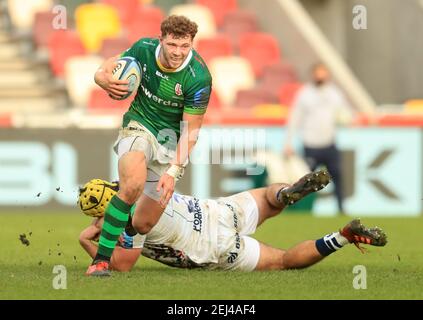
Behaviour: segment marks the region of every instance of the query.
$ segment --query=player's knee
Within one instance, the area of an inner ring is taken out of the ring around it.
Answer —
[[[154,224],[148,221],[141,221],[133,220],[132,224],[134,228],[138,233],[143,235],[149,233],[154,226]]]
[[[140,216],[140,215],[135,214],[132,219],[132,225],[133,227],[138,233],[143,235],[148,233],[154,226],[154,223],[151,221],[145,218],[145,215],[142,219]]]
[[[135,203],[142,193],[143,191],[142,185],[141,183],[133,182],[131,183],[130,181],[120,186],[119,194],[119,198],[125,202],[131,205]]]

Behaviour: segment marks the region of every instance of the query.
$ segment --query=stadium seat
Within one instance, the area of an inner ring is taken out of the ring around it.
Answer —
[[[241,57],[232,56],[230,57],[220,57],[212,59],[209,64],[209,68],[213,78],[213,88],[216,92],[223,105],[232,106],[235,100],[236,95],[236,91],[243,89],[249,89],[253,87],[255,83],[254,73],[250,64],[247,60]]]
[[[283,62],[269,66],[265,66],[263,69],[263,73],[260,85],[262,89],[274,94],[279,95],[279,89],[283,83],[296,82],[297,80],[297,75],[292,65]]]
[[[236,93],[235,107],[250,108],[256,105],[263,104],[277,104],[279,101],[277,95],[272,94],[265,90],[255,87],[256,88],[240,90]]]
[[[210,9],[204,6],[196,4],[180,4],[182,5],[177,5],[171,8],[169,15],[175,14],[176,15],[183,15],[187,17],[198,24],[198,32],[195,39],[198,40],[201,38],[214,36],[216,32],[216,25],[214,19],[213,14]]]
[[[205,6],[209,8],[213,14],[217,27],[221,27],[223,24],[224,18],[227,13],[237,10],[238,8],[237,0],[196,0],[197,4]]]
[[[404,107],[404,113],[412,115],[413,114],[423,114],[423,99],[413,99],[405,102]]]
[[[240,56],[245,58],[251,62],[256,77],[261,77],[265,66],[276,64],[280,61],[280,51],[278,43],[276,39],[272,35],[265,33],[256,32],[252,33],[245,33],[240,36],[239,44],[240,52]]]
[[[104,39],[102,43],[102,46],[99,52],[99,55],[105,58],[109,58],[123,52],[131,46],[131,43],[127,38],[121,37],[117,38],[112,38]]]
[[[279,90],[279,100],[280,104],[290,107],[294,101],[296,95],[298,91],[302,86],[302,84],[297,82],[292,82],[288,83],[282,84]]]
[[[196,44],[196,50],[207,63],[213,58],[221,56],[228,56],[233,55],[234,52],[230,38],[223,34],[219,34],[215,36],[210,38],[203,38],[198,40]]]
[[[258,26],[256,14],[254,12],[245,10],[237,10],[227,13],[225,17],[221,29],[221,30],[230,37],[233,43],[237,50],[239,50],[239,38],[243,33],[250,32],[254,32],[258,31]]]
[[[22,30],[29,30],[32,28],[35,14],[40,11],[46,11],[52,8],[53,4],[53,0],[30,0],[32,1],[24,0],[7,0],[7,6],[10,18],[11,21],[15,28]]]
[[[88,111],[91,113],[122,113],[126,111],[129,107],[134,97],[130,98],[123,100],[115,100],[109,97],[107,93],[101,88],[95,87],[89,92]]]
[[[10,113],[0,113],[0,128],[11,128],[13,125],[13,115]]]
[[[101,0],[102,3],[109,5],[113,7],[117,10],[119,14],[120,20],[123,26],[127,27],[130,24],[136,19],[137,19],[137,12],[138,12],[141,5],[139,1],[140,0]]]
[[[65,73],[66,87],[70,98],[73,104],[78,107],[86,107],[91,90],[96,87],[94,80],[94,74],[104,60],[98,56],[92,56],[87,55],[83,56],[76,56],[69,59],[68,60],[65,65]]]
[[[186,4],[187,2],[187,0],[154,0],[154,5],[159,6],[164,12],[168,13],[175,5]],[[192,2],[191,0],[190,2]]]
[[[52,23],[56,15],[52,11],[48,10],[49,11],[41,11],[36,13],[34,17],[33,34],[33,41],[36,47],[39,48],[46,47],[48,43],[49,38],[54,31],[53,26],[52,28]]]
[[[130,23],[127,27],[129,40],[132,44],[137,41],[143,37],[158,37],[160,34],[160,26],[162,21],[164,17],[164,13],[159,7],[153,6],[140,6],[136,15],[137,18]]]
[[[64,72],[64,66],[66,62],[70,57],[78,55],[82,55],[86,53],[85,49],[79,37],[75,32],[66,30],[58,30],[51,34],[48,42],[48,46],[50,57],[50,66],[52,71],[54,75],[59,77],[63,76]]]
[[[288,117],[289,109],[285,106],[278,104],[259,104],[252,107],[252,115],[257,118],[274,118],[272,119],[279,118],[285,119]]]
[[[215,90],[212,90],[211,93],[209,102],[208,107],[208,109],[213,109],[217,110],[221,108],[222,107],[222,103],[221,103],[220,99]]]
[[[90,4],[83,4],[78,7],[75,12],[75,16],[76,28],[86,49],[91,53],[96,52],[100,49],[103,39],[118,36],[121,31],[121,26],[118,11],[113,7],[109,5],[98,3],[94,3]]]

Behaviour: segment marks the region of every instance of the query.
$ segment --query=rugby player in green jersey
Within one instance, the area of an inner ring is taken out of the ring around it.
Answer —
[[[86,274],[94,276],[110,276],[109,263],[118,238],[127,223],[132,205],[136,203],[136,209],[132,223],[139,234],[146,234],[156,224],[173,193],[176,180],[182,176],[184,167],[187,163],[189,155],[195,144],[210,97],[212,82],[211,76],[203,60],[193,48],[193,41],[197,31],[197,24],[182,16],[170,16],[161,23],[161,35],[159,39],[142,38],[120,56],[131,56],[139,61],[142,72],[142,79],[137,93],[128,110],[123,117],[123,122],[114,148],[119,158],[118,166],[120,186],[119,192],[113,196],[106,210],[105,218],[100,237],[98,252]],[[127,82],[113,79],[112,72],[118,56],[106,60],[95,74],[95,82],[113,98],[118,99],[127,93]]]

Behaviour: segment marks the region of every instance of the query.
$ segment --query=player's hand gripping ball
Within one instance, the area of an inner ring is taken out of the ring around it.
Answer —
[[[123,57],[117,60],[117,64],[112,73],[114,79],[121,80],[126,80],[129,82],[128,87],[128,93],[117,100],[122,100],[127,98],[137,91],[141,81],[142,74],[139,62],[135,58],[127,56],[129,57]]]
[[[79,189],[79,196],[78,203],[83,213],[89,216],[94,217],[100,217],[104,216],[106,208],[110,201],[112,197],[116,194],[119,189],[118,183],[112,182],[112,183],[99,179],[94,179],[86,183],[83,187]]]

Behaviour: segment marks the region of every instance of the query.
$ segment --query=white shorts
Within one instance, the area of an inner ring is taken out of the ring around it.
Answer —
[[[154,200],[158,201],[160,199],[161,193],[156,191],[157,183],[168,167],[169,162],[174,158],[175,152],[174,150],[170,150],[161,145],[153,134],[141,124],[135,121],[130,121],[126,127],[120,129],[118,138],[114,145],[114,149],[117,154],[119,159],[126,153],[130,151],[141,151],[145,154],[147,166],[147,177],[143,193]]]
[[[221,209],[219,213],[218,224],[218,244],[219,260],[217,269],[247,271],[253,271],[258,263],[260,255],[260,246],[257,240],[248,236],[254,233],[256,229],[259,215],[257,204],[252,196],[249,192],[243,192],[232,196],[221,198],[217,200]]]

